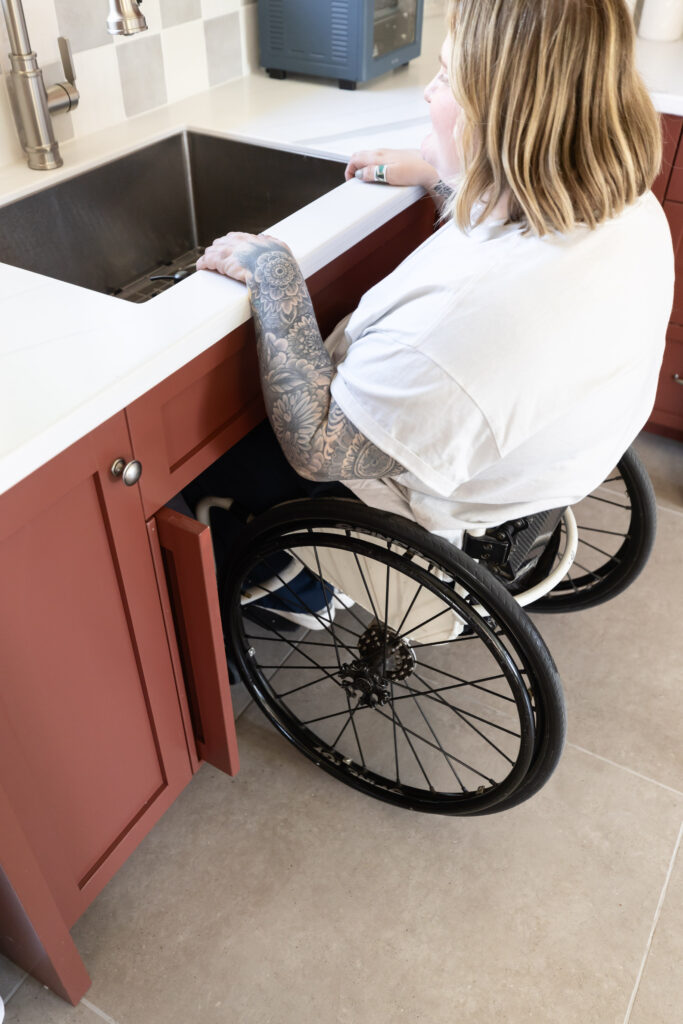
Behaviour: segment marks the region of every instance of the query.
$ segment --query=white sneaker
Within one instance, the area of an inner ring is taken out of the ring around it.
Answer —
[[[276,626],[276,619],[283,619],[296,627],[311,630],[320,630],[327,629],[334,620],[338,610],[353,607],[354,601],[334,587],[334,596],[328,605],[322,608],[314,614],[296,612],[281,608],[271,608],[254,603],[246,606],[254,619],[268,625],[267,619],[272,619]]]

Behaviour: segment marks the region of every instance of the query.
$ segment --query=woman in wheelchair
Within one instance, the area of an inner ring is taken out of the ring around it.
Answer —
[[[526,799],[546,781],[560,756],[565,714],[555,665],[521,605],[550,610],[588,606],[621,590],[641,569],[652,541],[654,518],[651,490],[633,455],[621,456],[646,421],[653,403],[673,293],[673,252],[664,213],[650,191],[662,155],[658,118],[634,64],[634,29],[625,0],[452,0],[437,73],[425,91],[432,127],[419,152],[380,150],[353,154],[345,173],[354,188],[417,184],[430,191],[441,213],[441,227],[385,279],[365,294],[357,309],[325,340],[321,337],[302,273],[289,247],[275,238],[233,232],[215,241],[196,265],[246,283],[255,323],[262,385],[269,421],[231,450],[187,491],[188,501],[211,506],[227,651],[255,699],[281,732],[329,773],[370,795],[419,810],[464,814],[502,810]],[[597,515],[577,533],[570,507],[592,493]],[[594,561],[566,575],[580,539]]]

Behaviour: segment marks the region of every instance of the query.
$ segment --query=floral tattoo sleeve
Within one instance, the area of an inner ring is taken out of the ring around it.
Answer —
[[[256,330],[262,388],[270,421],[288,461],[301,476],[314,480],[374,479],[402,474],[405,468],[374,445],[351,423],[331,396],[330,389],[334,369],[318,328],[309,294],[298,264],[287,248],[271,239],[260,239],[238,254],[246,273]]]

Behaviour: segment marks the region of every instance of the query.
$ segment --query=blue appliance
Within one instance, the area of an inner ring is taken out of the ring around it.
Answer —
[[[258,0],[260,62],[272,78],[285,78],[288,72],[338,79],[340,88],[355,89],[358,82],[363,82],[406,64],[420,53],[424,0]]]

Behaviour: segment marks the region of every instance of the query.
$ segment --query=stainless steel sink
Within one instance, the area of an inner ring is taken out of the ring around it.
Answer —
[[[191,273],[198,253],[216,237],[232,229],[258,233],[344,182],[342,162],[300,155],[191,132],[182,132],[0,208],[0,262],[136,302],[144,301]]]

